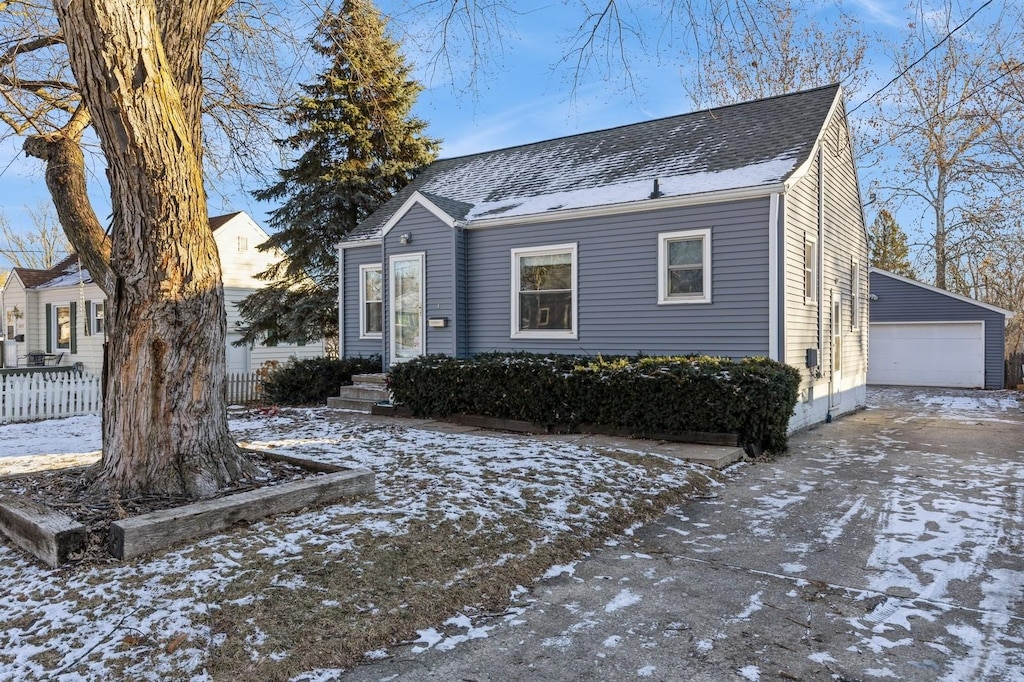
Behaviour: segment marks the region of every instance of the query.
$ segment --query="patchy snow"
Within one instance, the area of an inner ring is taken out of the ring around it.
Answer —
[[[758,682],[761,678],[761,672],[759,667],[755,665],[748,665],[737,670],[737,674],[744,679],[748,680],[750,682]]]
[[[543,575],[543,579],[549,579],[557,577],[561,575],[573,576],[575,572],[575,567],[578,562],[573,562],[563,565],[555,565],[550,567]]]
[[[659,178],[659,189],[665,197],[684,196],[740,188],[761,186],[777,183],[796,166],[795,156],[787,154],[773,159],[738,168],[711,172],[703,171],[664,176],[651,172],[644,178],[614,184],[519,196],[504,197],[475,204],[466,217],[469,222],[485,219],[541,214],[557,211],[648,201],[652,190],[652,178]],[[429,183],[423,189],[427,191],[441,191]]]
[[[638,603],[641,601],[641,596],[633,592],[629,588],[621,590],[604,608],[606,613],[611,613]]]
[[[607,515],[632,495],[652,495],[671,486],[683,486],[699,467],[663,457],[667,465],[653,481],[639,466],[572,443],[513,437],[443,433],[412,428],[395,422],[375,423],[321,409],[299,409],[268,417],[246,412],[231,420],[232,433],[247,447],[338,464],[369,467],[377,476],[376,495],[256,523],[123,564],[52,570],[6,543],[0,544],[0,623],[0,679],[207,679],[203,666],[227,636],[214,629],[226,587],[248,579],[254,561],[269,562],[275,590],[313,590],[304,575],[291,572],[288,566],[309,552],[358,561],[357,535],[404,535],[414,522],[439,513],[449,519],[499,523],[529,507],[546,542],[556,542],[570,522],[583,527]],[[61,458],[96,458],[101,438],[99,417],[78,417],[62,420],[0,426],[0,475],[51,465]],[[434,629],[421,630],[413,651],[446,650],[463,641],[486,637],[492,626],[477,626],[460,613]],[[250,656],[277,659],[291,655],[256,630],[244,641]],[[607,604],[610,609],[626,608],[640,597],[626,589]],[[340,670],[312,670],[296,678],[304,681],[335,679]],[[501,622],[516,624],[524,609],[514,605]],[[258,606],[260,596],[254,594],[231,602]],[[179,635],[183,640],[171,654],[164,645]],[[574,563],[554,568],[572,576]],[[517,588],[511,598],[522,598],[526,588]],[[366,658],[380,658],[385,652],[369,651]],[[581,498],[585,490],[602,491]]]

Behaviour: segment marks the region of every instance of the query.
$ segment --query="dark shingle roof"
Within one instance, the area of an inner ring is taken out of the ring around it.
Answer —
[[[468,222],[495,217],[536,215],[556,210],[619,204],[648,199],[657,178],[663,196],[679,196],[719,190],[771,185],[784,182],[809,156],[839,91],[838,84],[812,90],[456,158],[439,160],[424,168],[413,182],[369,217],[347,237],[347,242],[379,238],[383,226],[416,190],[454,218]]]
[[[33,288],[43,286],[51,281],[68,273],[69,269],[73,268],[77,274],[78,256],[79,255],[72,253],[48,269],[13,268],[13,272],[17,273],[25,288]]]

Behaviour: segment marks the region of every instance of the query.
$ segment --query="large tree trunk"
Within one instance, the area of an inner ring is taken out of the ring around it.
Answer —
[[[200,112],[201,80],[199,57],[208,28],[230,3],[225,0],[162,1],[160,10],[153,0],[55,0],[74,73],[107,159],[113,209],[111,232],[107,390],[104,403],[102,480],[122,496],[152,493],[205,497],[250,471],[228,432],[225,387],[225,310],[219,258],[209,225],[202,177]]]

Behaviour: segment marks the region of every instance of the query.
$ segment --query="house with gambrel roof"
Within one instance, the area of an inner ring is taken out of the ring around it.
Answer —
[[[339,243],[339,339],[343,357],[382,353],[385,367],[424,354],[440,353],[462,357],[488,351],[520,351],[583,354],[704,354],[729,357],[766,356],[797,366],[804,376],[793,429],[863,405],[867,363],[867,237],[841,87],[828,87],[435,162]]]
[[[10,367],[15,359],[20,366],[41,355],[46,364],[77,365],[87,372],[98,373],[102,370],[103,344],[108,332],[105,322],[105,295],[75,254],[48,269],[13,268],[0,292],[0,301],[5,317],[5,339],[16,342],[16,348],[6,360]],[[323,343],[267,345],[259,344],[237,347],[232,343],[241,338],[241,328],[244,323],[237,310],[237,303],[257,289],[267,285],[255,276],[281,258],[283,254],[258,251],[257,247],[268,239],[268,234],[243,211],[209,218],[221,261],[227,322],[226,363],[228,373],[246,373],[254,371],[267,361],[283,362],[292,357],[320,357],[323,353]]]

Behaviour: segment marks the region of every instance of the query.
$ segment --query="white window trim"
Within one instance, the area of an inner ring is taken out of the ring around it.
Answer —
[[[658,234],[658,305],[693,304],[708,304],[712,302],[712,279],[711,275],[712,263],[711,232],[710,228],[704,228],[662,233]],[[703,281],[703,294],[699,296],[669,296],[668,253],[667,255],[668,242],[683,239],[691,239],[698,237],[702,239]]]
[[[517,339],[578,339],[578,242],[537,247],[511,248],[511,325],[510,338]],[[520,317],[520,274],[519,259],[524,256],[551,255],[566,252],[570,253],[572,273],[571,290],[572,320],[570,330],[523,330],[519,329]]]
[[[388,289],[389,357],[389,364],[395,364],[408,361],[413,358],[396,358],[396,338],[394,332],[396,325],[395,288],[392,279],[395,261],[417,260],[420,268],[420,324],[421,354],[427,354],[426,335],[426,287],[425,252],[398,254],[389,256]]]
[[[51,308],[52,322],[52,347],[46,351],[52,353],[65,352],[70,353],[73,344],[72,339],[75,332],[70,303],[54,303]],[[59,320],[60,318],[59,311],[62,307],[68,309],[68,326],[69,332],[68,341],[66,346],[61,346],[60,341],[60,327]]]
[[[818,294],[820,274],[820,257],[817,244],[817,238],[805,234],[803,246],[803,261],[802,265],[804,302],[808,305],[816,305],[818,301]],[[814,257],[813,266],[810,273],[807,272],[807,255],[809,245]],[[806,285],[808,278],[811,283],[810,296],[807,296],[807,289]]]
[[[100,307],[104,309],[104,324],[106,319],[106,307],[107,299],[100,301],[91,301],[87,302],[87,308],[86,312],[89,329],[89,335],[94,336],[105,335],[105,329],[99,329],[99,318],[97,314]]]
[[[851,331],[859,330],[860,325],[860,303],[861,271],[859,259],[854,256],[851,260]]]
[[[359,266],[359,339],[382,339],[382,332],[366,332],[366,326],[365,311],[366,303],[365,272],[373,270],[378,270],[381,274],[381,286],[383,290],[383,273],[381,262],[371,264],[363,264]],[[381,303],[383,308],[383,291],[381,292]],[[383,323],[383,309],[381,320]]]

